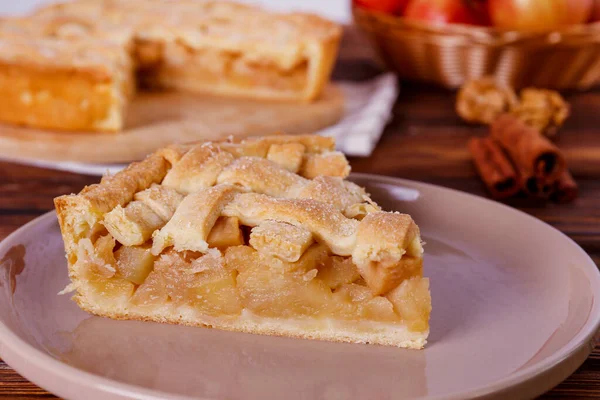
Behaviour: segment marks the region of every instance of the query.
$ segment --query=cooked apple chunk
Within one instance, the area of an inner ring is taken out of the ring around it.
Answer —
[[[151,252],[150,246],[137,246],[131,247],[123,246],[118,249],[115,253],[117,272],[126,279],[135,284],[139,285],[143,283],[153,268],[156,257]]]

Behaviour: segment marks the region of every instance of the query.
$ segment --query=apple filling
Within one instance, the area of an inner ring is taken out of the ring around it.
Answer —
[[[405,257],[415,259],[404,272],[403,280],[397,287],[382,295],[376,295],[368,286],[351,258],[332,255],[326,246],[312,241],[301,255],[282,258],[267,250],[274,244],[257,239],[264,237],[265,230],[278,229],[279,241],[286,241],[286,232],[271,225],[252,228],[240,226],[237,218],[221,217],[210,232],[208,243],[210,247],[206,254],[192,251],[178,252],[170,248],[158,256],[152,254],[150,242],[130,247],[122,246],[108,233],[98,237],[93,245],[90,239],[82,239],[79,244],[78,263],[93,295],[125,302],[128,307],[150,308],[166,306],[190,308],[204,316],[239,316],[244,309],[259,317],[286,319],[318,318],[351,321],[363,320],[385,323],[404,323],[410,331],[421,332],[427,331],[430,309],[428,280],[421,277],[422,272],[419,251],[410,255],[410,247]]]
[[[136,48],[136,56],[140,70],[141,80],[145,86],[156,87],[202,89],[202,85],[226,88],[231,87],[242,91],[259,89],[297,93],[302,92],[306,87],[308,79],[308,61],[303,61],[290,68],[285,69],[266,59],[251,59],[238,52],[207,48],[199,49],[193,49],[180,43],[163,43],[148,41],[138,41]]]

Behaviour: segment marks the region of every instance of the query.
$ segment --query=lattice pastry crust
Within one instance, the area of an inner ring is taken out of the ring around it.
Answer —
[[[58,197],[55,202],[66,250],[74,299],[83,310],[107,317],[210,326],[230,330],[342,341],[375,343],[415,348],[424,347],[429,330],[428,323],[431,306],[427,279],[422,277],[422,247],[418,228],[409,215],[382,211],[361,187],[345,179],[350,169],[345,156],[335,151],[332,139],[312,135],[290,136],[283,135],[230,142],[176,145],[160,150],[116,175],[104,177],[101,183],[87,187],[78,194]]]

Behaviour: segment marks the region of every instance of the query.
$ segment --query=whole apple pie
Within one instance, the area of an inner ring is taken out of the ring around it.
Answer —
[[[216,0],[77,0],[69,2],[45,6],[25,17],[0,19],[0,121],[35,127],[67,130],[118,131],[123,128],[127,107],[137,87],[174,89],[230,96],[264,99],[309,102],[318,98],[329,79],[341,36],[341,26],[315,15],[303,13],[273,13],[248,5]]]
[[[347,342],[380,344],[422,349],[428,336],[431,305],[428,279],[422,277],[422,246],[419,229],[409,215],[383,211],[361,187],[345,179],[351,169],[343,154],[335,151],[333,139],[314,135],[294,136],[279,135],[245,140],[169,146],[75,194],[54,199],[66,250],[71,283],[64,292],[76,291],[73,298],[83,310],[110,318],[147,320],[255,333]]]

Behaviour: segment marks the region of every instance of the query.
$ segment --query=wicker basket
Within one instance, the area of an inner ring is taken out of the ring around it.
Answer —
[[[499,81],[517,88],[531,86],[564,89],[586,89],[600,82],[600,23],[572,26],[559,31],[540,33],[526,33],[456,24],[432,25],[363,9],[353,6],[352,11],[356,24],[369,38],[380,58],[389,69],[396,71],[401,79],[433,82],[451,88],[459,87],[467,80],[487,75],[495,75]]]

